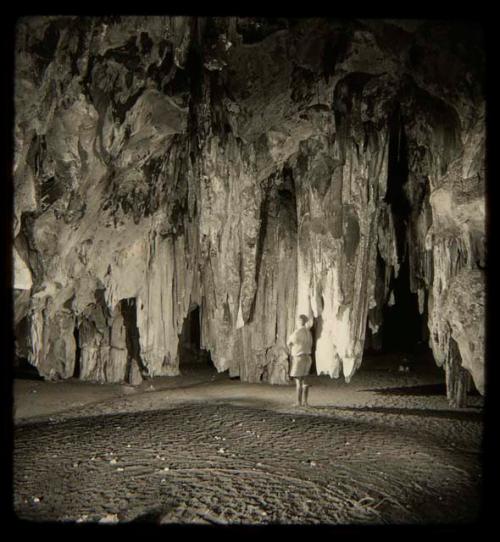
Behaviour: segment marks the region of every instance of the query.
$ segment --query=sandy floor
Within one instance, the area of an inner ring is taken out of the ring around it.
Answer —
[[[15,508],[20,519],[112,522],[136,520],[164,523],[352,523],[449,523],[473,521],[478,517],[481,481],[482,398],[470,395],[468,409],[450,410],[444,394],[443,373],[437,368],[417,366],[407,374],[397,371],[397,359],[372,358],[349,384],[323,376],[311,377],[310,408],[294,408],[294,387],[245,384],[205,368],[187,368],[181,377],[152,379],[135,388],[119,385],[96,385],[75,381],[52,383],[30,380],[15,380]]]

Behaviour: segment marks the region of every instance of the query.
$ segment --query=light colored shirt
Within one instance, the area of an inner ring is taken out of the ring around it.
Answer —
[[[309,329],[304,326],[298,328],[292,333],[288,339],[287,343],[288,347],[291,343],[291,352],[292,356],[296,356],[304,354],[311,354],[312,346],[312,335]]]

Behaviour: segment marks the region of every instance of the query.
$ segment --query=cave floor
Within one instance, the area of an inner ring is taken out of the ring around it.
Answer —
[[[188,367],[180,377],[151,379],[136,388],[118,385],[96,385],[75,381],[55,383],[17,379],[14,384],[16,410],[14,436],[14,508],[19,518],[38,521],[116,522],[133,520],[160,523],[242,524],[384,524],[452,524],[476,521],[480,512],[481,478],[482,398],[472,394],[466,409],[450,409],[445,396],[442,370],[416,366],[408,373],[400,373],[393,361],[380,357],[357,372],[350,384],[324,376],[311,376],[310,408],[293,407],[294,387],[243,383],[205,368]]]

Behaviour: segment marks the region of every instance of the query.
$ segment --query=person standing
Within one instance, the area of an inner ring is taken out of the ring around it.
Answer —
[[[296,406],[307,406],[308,394],[308,389],[310,386],[305,383],[305,378],[309,373],[312,363],[311,353],[312,349],[312,335],[309,329],[306,325],[309,320],[307,316],[300,314],[297,321],[298,326],[290,336],[287,341],[287,345],[290,351],[291,356],[290,377],[294,378],[296,383],[297,399]]]

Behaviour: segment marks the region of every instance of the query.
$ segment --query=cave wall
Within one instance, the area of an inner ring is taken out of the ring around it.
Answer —
[[[409,258],[411,291],[418,294],[421,311],[427,308],[430,343],[438,365],[461,364],[472,376],[477,388],[484,393],[484,302],[485,232],[483,56],[480,31],[472,25],[418,21],[164,17],[32,17],[19,20],[16,39],[14,180],[15,186],[14,255],[16,292],[30,292],[16,297],[16,321],[28,318],[30,333],[28,358],[47,379],[73,376],[76,349],[80,348],[80,379],[115,382],[129,379],[131,358],[145,376],[178,374],[178,339],[192,304],[201,306],[201,347],[209,351],[216,368],[247,381],[287,382],[286,340],[299,313],[309,314],[316,328],[316,364],[318,372],[349,380],[361,364],[367,324],[375,335],[381,326],[381,307],[390,300],[390,277],[398,272],[403,257]],[[390,146],[396,148],[403,132],[407,143],[407,177],[404,188],[412,211],[400,243],[387,190]],[[139,353],[132,356],[127,341],[121,300],[134,299]],[[450,354],[452,341],[458,345],[459,356]]]

